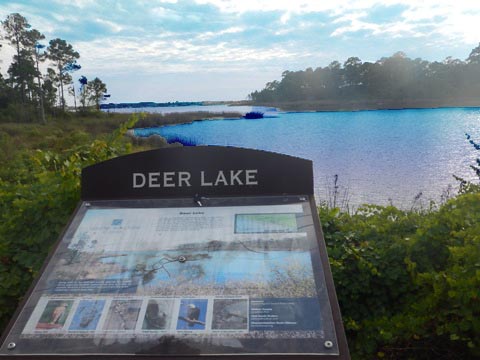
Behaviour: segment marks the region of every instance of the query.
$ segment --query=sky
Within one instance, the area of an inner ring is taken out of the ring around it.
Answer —
[[[73,75],[75,80],[84,74],[89,80],[98,77],[106,83],[112,102],[236,100],[245,100],[249,93],[263,88],[267,82],[280,79],[284,70],[294,71],[326,66],[334,60],[343,62],[353,55],[364,61],[375,61],[401,50],[413,59],[418,57],[431,61],[441,61],[448,56],[464,60],[480,41],[480,0],[474,0],[337,0],[145,0],[141,1],[85,0],[0,0],[0,19],[4,20],[8,14],[17,12],[26,17],[30,24],[46,36],[45,45],[51,39],[59,37],[70,43],[80,54],[79,64],[83,67]],[[5,39],[0,39],[0,71],[5,74],[13,52]]]

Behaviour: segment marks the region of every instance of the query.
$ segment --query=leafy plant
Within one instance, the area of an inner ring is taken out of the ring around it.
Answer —
[[[45,258],[74,209],[79,200],[81,169],[86,166],[131,152],[131,145],[123,139],[128,128],[132,127],[138,119],[134,116],[109,137],[104,140],[97,139],[90,143],[80,145],[64,151],[44,151],[26,152],[20,157],[21,163],[13,169],[7,180],[0,180],[0,327],[3,328],[30,284],[38,272]]]
[[[480,357],[480,297],[478,291],[480,284],[480,192],[460,195],[441,205],[437,211],[402,211],[393,207],[365,206],[353,214],[342,213],[337,209],[319,207],[319,213],[329,253],[330,261],[351,353],[354,359],[377,358],[400,359],[472,359]]]

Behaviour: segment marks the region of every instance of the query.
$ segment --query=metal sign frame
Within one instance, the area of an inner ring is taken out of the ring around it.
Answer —
[[[175,358],[183,357],[196,358],[213,357],[217,359],[228,359],[233,355],[268,359],[287,358],[350,359],[348,349],[322,231],[313,195],[313,178],[311,161],[268,152],[244,149],[217,147],[160,149],[126,156],[114,159],[86,168],[82,173],[82,200],[43,266],[39,276],[29,290],[22,303],[17,310],[1,339],[0,359],[42,359],[67,357],[80,359],[95,358],[118,359],[131,359],[148,357]],[[43,284],[41,279],[58,250],[63,246],[62,241],[76,231],[85,213],[92,205],[107,208],[118,206],[123,201],[126,205],[135,207],[144,205],[131,205],[138,200],[138,204],[147,204],[153,210],[158,202],[167,206],[194,207],[224,207],[233,204],[253,205],[258,204],[277,206],[301,202],[312,219],[312,229],[318,250],[315,274],[321,273],[323,277],[329,309],[336,339],[336,344],[329,344],[327,339],[323,345],[327,349],[334,345],[338,354],[326,354],[284,353],[268,354],[264,353],[198,354],[167,354],[163,353],[109,354],[98,353],[86,354],[27,354],[16,351],[10,335],[17,321],[21,320],[24,308],[35,293],[36,286]],[[135,179],[135,174],[142,174]]]

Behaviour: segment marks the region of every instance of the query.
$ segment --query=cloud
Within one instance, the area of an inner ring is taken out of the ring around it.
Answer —
[[[257,11],[264,12],[277,11],[281,11],[293,13],[320,12],[334,9],[336,7],[335,2],[317,1],[311,1],[299,0],[295,1],[287,0],[264,0],[260,1],[256,0],[244,0],[240,1],[232,0],[195,0],[199,4],[209,4],[215,6],[223,12],[237,13],[241,13]]]
[[[111,21],[105,19],[97,18],[94,21],[99,24],[104,26],[110,30],[111,32],[116,33],[120,32],[124,29],[123,28],[121,25]]]
[[[375,36],[413,37],[439,35],[449,39],[470,44],[478,42],[478,19],[480,19],[480,1],[461,0],[453,2],[449,0],[363,0],[351,1],[345,0],[333,1],[301,0],[297,1],[283,0],[266,0],[262,1],[252,0],[237,1],[233,0],[195,0],[200,4],[209,4],[218,8],[220,12],[240,14],[251,12],[269,12],[276,11],[281,13],[280,18],[282,24],[287,24],[294,14],[325,13],[331,15],[333,24],[339,24],[330,34],[334,37],[350,34],[367,32]],[[390,9],[396,9],[395,18],[388,21],[382,21],[382,12],[388,13]],[[361,20],[360,17],[366,17],[370,12],[380,10],[377,17],[367,20]],[[425,22],[432,28],[425,32]]]
[[[94,0],[53,0],[53,3],[63,6],[73,6],[80,9],[91,8],[96,5],[96,1]]]
[[[168,19],[177,21],[182,19],[182,16],[175,11],[165,7],[159,6],[158,7],[154,7],[149,10],[150,13],[158,19]]]
[[[387,2],[373,1],[369,3],[377,12],[377,17],[365,20],[371,10],[366,8],[359,12],[344,9],[332,23],[343,23],[331,33],[332,37],[366,31],[373,35],[379,37],[391,36],[396,37],[431,37],[440,36],[448,42],[457,41],[468,44],[473,44],[479,40],[478,29],[478,20],[480,16],[480,2],[460,1],[454,3],[450,1],[426,1],[420,2],[407,0],[409,1],[389,1],[386,7]],[[382,11],[378,11],[379,8],[388,14],[390,6],[398,9],[399,6],[404,7],[403,11],[396,12],[396,16],[390,16],[389,21],[379,21],[382,17]],[[365,1],[365,5],[370,2]]]
[[[260,51],[255,47],[238,46],[225,41],[221,42],[199,42],[194,38],[190,40],[145,38],[141,39],[124,37],[108,39],[109,48],[105,47],[103,40],[99,40],[84,42],[76,42],[76,48],[82,54],[95,54],[95,57],[82,58],[82,63],[88,68],[94,68],[101,72],[107,71],[120,73],[128,71],[148,73],[195,72],[201,71],[212,72],[245,69],[251,68],[257,65],[268,64],[273,67],[278,63],[287,59],[300,58],[304,55],[291,49],[273,45]],[[236,29],[227,29],[226,33],[234,33]]]
[[[242,32],[245,30],[241,27],[235,26],[236,27],[231,27],[224,30],[222,30],[218,32],[206,31],[208,32],[200,33],[197,37],[197,39],[201,41],[209,40],[220,37],[224,35],[233,34],[237,34]]]
[[[25,16],[34,27],[46,35],[47,40],[58,37],[67,40],[81,54],[82,73],[113,79],[133,72],[157,76],[168,74],[224,74],[229,72],[244,73],[280,73],[284,70],[296,70],[326,65],[335,59],[343,61],[352,55],[371,61],[401,50],[414,57],[429,57],[437,60],[449,55],[464,58],[480,40],[477,23],[480,16],[480,1],[452,0],[347,0],[326,1],[312,0],[143,0],[139,1],[47,0],[40,2],[32,0],[1,0],[0,17],[4,19],[9,13],[18,12]],[[6,45],[0,53],[2,72],[6,71],[11,55]]]

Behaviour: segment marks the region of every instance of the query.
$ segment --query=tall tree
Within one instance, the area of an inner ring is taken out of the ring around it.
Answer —
[[[46,108],[51,111],[54,111],[55,107],[57,87],[58,79],[56,72],[52,68],[48,68],[46,77],[45,77],[42,89],[43,94]]]
[[[41,49],[45,48],[45,45],[40,44],[40,41],[45,39],[45,36],[39,32],[35,29],[33,29],[28,32],[28,36],[29,46],[31,50],[34,55],[36,69],[37,81],[38,89],[37,87],[37,92],[39,104],[39,110],[42,123],[46,123],[45,115],[43,94],[41,82],[41,73],[39,67],[39,62],[43,62],[46,58],[45,53],[40,53]]]
[[[29,56],[29,52],[23,48],[20,52],[20,56],[14,55],[13,60],[8,70],[9,78],[12,87],[20,92],[21,96],[22,104],[26,103],[27,98],[32,98],[32,96],[27,96],[28,93],[32,94],[35,90],[35,85],[34,81],[37,75],[37,69],[36,71],[34,60]]]
[[[466,60],[467,63],[466,68],[467,77],[466,75],[465,79],[467,91],[471,94],[475,94],[475,96],[480,97],[480,42],[479,45],[473,49]]]
[[[70,77],[69,80],[66,76],[65,78],[65,82],[71,85],[68,90],[71,95],[73,96],[74,102],[74,106],[75,112],[77,112],[76,97],[75,84],[70,74],[71,73],[80,69],[81,69],[81,66],[74,61],[66,66],[64,70],[66,75],[67,73]]]
[[[479,45],[473,49],[472,50],[469,56],[466,61],[470,64],[480,64],[480,42]]]
[[[93,103],[95,104],[97,110],[100,110],[100,104],[107,92],[107,88],[105,84],[97,77],[93,80],[88,82],[87,85],[87,91],[89,94],[89,100]]]
[[[2,25],[6,33],[5,38],[9,40],[15,47],[17,52],[17,56],[21,55],[20,54],[20,50],[25,42],[27,35],[27,31],[32,26],[28,23],[27,19],[18,13],[13,13],[7,16],[6,20],[2,21]]]
[[[64,89],[63,85],[70,83],[72,77],[68,74],[68,70],[71,65],[74,64],[79,57],[79,53],[74,50],[71,44],[68,44],[66,41],[59,38],[55,38],[49,42],[49,47],[47,48],[48,58],[53,61],[57,69],[61,93],[61,106],[64,112],[65,106]]]
[[[41,82],[41,74],[39,68],[39,62],[44,60],[46,56],[42,56],[42,54],[40,54],[40,49],[44,48],[45,46],[37,43],[35,46],[35,59],[38,77],[37,76],[38,84],[38,88],[40,107],[40,111],[42,122],[42,123],[46,124],[45,114],[44,99],[44,95],[43,88]]]
[[[20,94],[22,105],[25,103],[26,94],[26,86],[25,79],[18,72],[19,69],[23,69],[27,65],[25,58],[29,54],[22,51],[28,42],[28,29],[32,26],[28,23],[27,19],[18,13],[12,13],[1,23],[5,31],[5,37],[12,45],[16,50],[16,57],[14,57],[14,63],[17,63],[12,70],[15,74],[16,80],[19,81]]]
[[[79,78],[80,88],[80,92],[79,94],[80,102],[82,106],[82,111],[84,111],[86,110],[87,102],[88,102],[87,90],[88,79],[84,76],[83,75]]]
[[[361,77],[362,73],[360,68],[361,68],[362,63],[359,57],[350,57],[345,61],[343,65],[344,69],[345,81],[345,85],[350,86],[355,86],[361,84]]]
[[[0,74],[0,110],[3,109],[7,108],[10,101],[10,88],[8,87],[6,82],[1,73]]]

